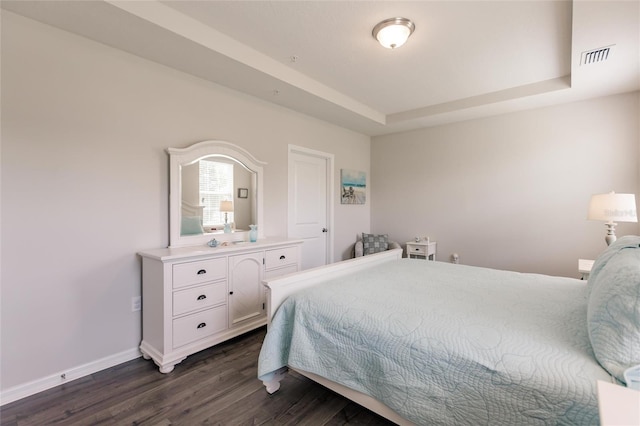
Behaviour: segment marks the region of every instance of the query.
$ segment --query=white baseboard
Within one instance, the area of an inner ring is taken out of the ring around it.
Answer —
[[[57,386],[89,375],[94,373],[143,356],[137,347],[86,364],[62,371],[58,373],[4,390],[0,391],[0,406],[7,404]]]

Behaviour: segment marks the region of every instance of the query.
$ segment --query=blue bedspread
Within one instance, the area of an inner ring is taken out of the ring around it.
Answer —
[[[314,373],[376,398],[407,419],[422,425],[449,424],[502,424],[507,425],[598,424],[596,379],[610,381],[610,376],[596,361],[588,339],[586,321],[586,283],[575,279],[519,273],[436,262],[402,259],[301,292],[287,299],[274,316],[260,353],[258,374],[261,380],[268,379],[270,373],[286,365]]]

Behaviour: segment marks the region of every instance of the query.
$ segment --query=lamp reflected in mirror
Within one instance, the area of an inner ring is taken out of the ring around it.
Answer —
[[[231,231],[231,226],[229,222],[228,221],[228,214],[229,212],[233,212],[233,205],[232,201],[221,201],[220,206],[220,211],[225,213],[224,214],[224,233],[230,233]]]

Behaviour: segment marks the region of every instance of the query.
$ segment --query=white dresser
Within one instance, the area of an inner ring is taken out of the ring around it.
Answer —
[[[140,349],[145,359],[153,359],[162,373],[170,373],[175,366],[189,355],[266,324],[266,292],[261,280],[299,271],[301,267],[299,240],[272,240],[266,239],[253,243],[246,243],[214,248],[204,246],[158,249],[139,253],[143,261],[142,278],[142,340]]]

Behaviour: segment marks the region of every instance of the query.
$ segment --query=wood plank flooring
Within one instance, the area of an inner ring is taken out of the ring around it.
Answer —
[[[169,374],[161,374],[153,362],[139,358],[6,405],[0,409],[0,424],[4,426],[41,425],[216,425],[386,425],[392,423],[335,393],[294,372],[288,372],[279,391],[272,395],[267,394],[262,384],[257,378],[257,359],[266,330],[262,328],[188,357]]]

